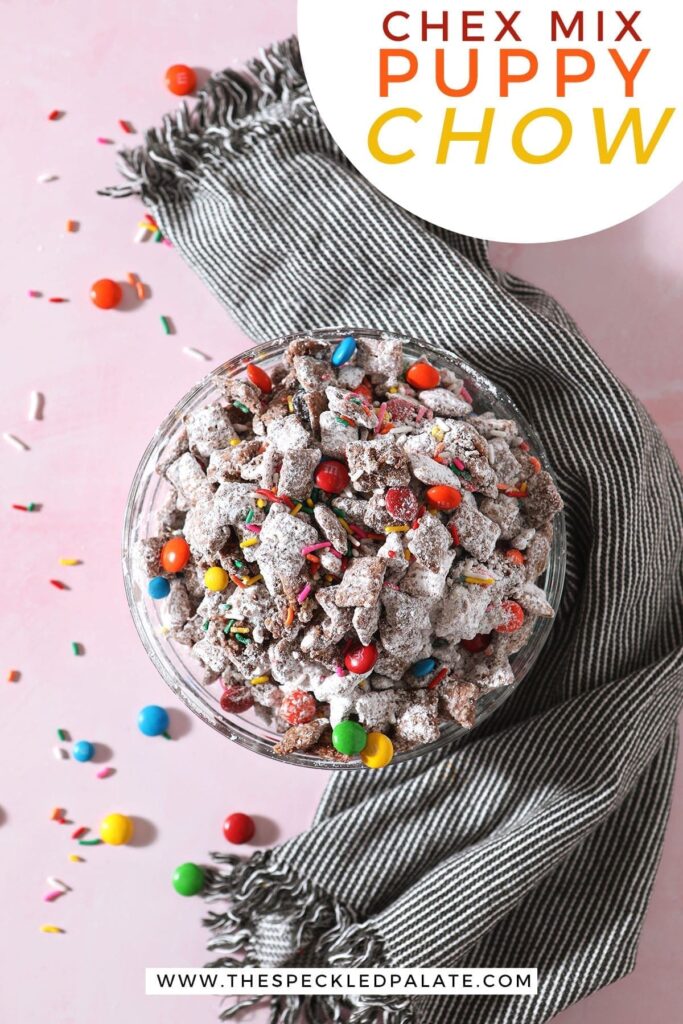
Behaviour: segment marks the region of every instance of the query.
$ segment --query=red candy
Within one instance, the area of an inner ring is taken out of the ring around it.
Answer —
[[[225,687],[220,699],[221,708],[227,713],[234,714],[241,714],[249,710],[254,704],[254,698],[248,687],[232,684]]]
[[[190,548],[186,541],[183,537],[176,536],[172,538],[163,545],[160,556],[161,565],[166,572],[175,573],[182,571],[188,563],[190,556]]]
[[[237,812],[226,817],[223,827],[223,832],[226,840],[233,844],[242,844],[247,842],[254,836],[255,830],[255,825],[253,819],[249,816],[241,812]]]
[[[328,460],[320,463],[315,472],[314,480],[316,485],[319,489],[328,493],[338,494],[342,492],[348,484],[349,480],[349,471],[345,464],[336,460]]]
[[[193,69],[187,65],[179,64],[170,66],[166,71],[165,76],[166,85],[169,91],[175,95],[182,96],[193,92],[196,86],[196,75]]]
[[[462,494],[457,488],[444,485],[438,485],[428,489],[426,493],[429,501],[431,505],[440,510],[446,511],[458,508],[462,500]]]
[[[315,718],[317,711],[317,704],[313,694],[300,690],[296,690],[285,696],[281,704],[280,713],[285,720],[292,725],[300,725],[307,724]]]
[[[374,643],[367,646],[358,645],[350,649],[345,656],[344,661],[346,668],[351,672],[357,674],[363,674],[372,670],[377,660],[378,654]]]
[[[464,639],[460,641],[461,646],[470,653],[474,654],[483,652],[488,646],[490,642],[490,634],[478,634],[473,638],[468,640]]]
[[[498,633],[512,633],[517,631],[522,625],[524,621],[524,611],[518,603],[513,601],[504,601],[501,606],[505,612],[508,620],[495,628]]]
[[[408,370],[406,374],[406,381],[417,390],[423,390],[435,388],[439,386],[441,378],[438,370],[427,362],[415,362]]]
[[[364,381],[353,389],[352,393],[357,395],[362,396],[372,401],[374,396],[370,385]]]
[[[271,393],[273,388],[272,380],[266,371],[251,362],[246,368],[246,374],[250,382],[256,386],[261,391],[267,394]]]
[[[408,487],[397,487],[388,489],[385,498],[385,502],[387,510],[392,517],[403,522],[408,522],[412,520],[417,516],[419,509],[419,502],[413,491]]]
[[[509,548],[505,553],[505,558],[515,564],[519,565],[523,565],[525,562],[525,557],[521,551],[515,548]]]
[[[91,286],[90,297],[93,303],[100,309],[109,309],[117,307],[121,301],[122,297],[122,289],[118,283],[110,279],[99,279]]]

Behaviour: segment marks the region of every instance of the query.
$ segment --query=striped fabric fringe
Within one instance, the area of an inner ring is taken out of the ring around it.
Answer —
[[[185,109],[146,136],[144,147],[121,154],[125,185],[107,194],[139,194],[171,241],[247,333],[257,341],[325,324],[363,324],[396,330],[457,353],[507,390],[542,436],[566,504],[568,572],[562,604],[553,632],[532,672],[507,703],[464,740],[379,772],[340,773],[330,781],[310,831],[244,863],[217,854],[208,889],[210,946],[219,964],[349,966],[526,966],[539,968],[538,997],[282,998],[271,1001],[272,1024],[293,1024],[302,1009],[307,1020],[436,1024],[533,1024],[549,1020],[561,1009],[631,970],[666,825],[677,745],[676,722],[683,698],[682,483],[679,469],[647,413],[601,362],[563,309],[546,293],[490,266],[486,245],[420,221],[379,194],[348,164],[323,125],[308,92],[295,39],[269,49],[244,72],[215,75],[192,111]]]

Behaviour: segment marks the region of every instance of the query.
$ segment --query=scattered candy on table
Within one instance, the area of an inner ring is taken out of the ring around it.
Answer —
[[[332,744],[337,751],[348,756],[359,755],[366,745],[367,741],[367,735],[366,731],[361,724],[350,719],[339,722],[332,731]]]
[[[109,845],[124,845],[128,843],[133,835],[133,822],[130,817],[119,813],[111,813],[102,820],[100,827],[100,839]],[[89,841],[79,840],[85,846]]]
[[[75,742],[72,748],[72,755],[74,759],[80,762],[88,762],[93,758],[95,751],[94,744],[86,740],[82,740]]]
[[[249,842],[255,834],[255,824],[252,818],[248,815],[240,812],[235,812],[226,817],[223,827],[224,838],[229,842],[237,845]]]
[[[150,597],[155,600],[165,599],[170,594],[170,583],[165,577],[157,576],[149,580],[148,585],[148,592]]]
[[[121,287],[117,282],[110,279],[99,279],[91,286],[90,297],[95,306],[101,309],[109,309],[116,308],[122,300],[123,295]]]
[[[175,95],[180,96],[184,96],[191,93],[195,90],[197,82],[196,75],[192,68],[183,64],[175,64],[166,69],[165,76],[165,83],[168,90]]]
[[[173,876],[172,883],[175,890],[178,894],[187,897],[193,896],[199,893],[203,888],[205,881],[205,874],[203,868],[192,862],[185,862],[176,868]]]
[[[367,741],[364,747],[360,752],[360,759],[365,766],[372,769],[383,768],[389,765],[393,758],[394,749],[391,740],[385,734],[377,732],[370,732],[367,736]]]
[[[138,715],[137,723],[140,731],[145,735],[150,737],[154,737],[165,734],[169,727],[169,715],[167,710],[157,705],[149,705],[142,708]]]
[[[357,349],[357,344],[355,340],[352,336],[347,336],[341,340],[335,349],[331,357],[331,362],[333,366],[338,367],[349,361],[354,355]]]

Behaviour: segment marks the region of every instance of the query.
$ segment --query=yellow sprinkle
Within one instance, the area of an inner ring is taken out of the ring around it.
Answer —
[[[62,929],[56,926],[47,924],[42,926],[41,924],[40,931],[44,933],[62,933]]]
[[[263,675],[261,676],[255,677],[250,680],[250,685],[258,685],[270,682],[269,681],[269,675]]]
[[[302,507],[302,503],[296,503],[292,509],[290,511],[290,515],[296,515],[300,511]]]
[[[250,632],[250,627],[232,627],[230,632],[236,634],[246,634]]]
[[[230,446],[238,446],[240,442],[239,443],[239,439],[235,438],[234,438],[229,441]]]
[[[259,543],[258,538],[251,538],[240,542],[240,548],[247,548],[255,545]]]
[[[393,394],[399,393],[398,392],[398,388],[396,387],[392,387],[388,388],[388,393]]]
[[[287,396],[287,399],[288,409],[291,414],[294,410],[292,398],[291,396]]]
[[[464,581],[469,584],[473,584],[483,586],[487,586],[491,585],[496,581],[492,578],[485,578],[469,576],[465,576]]]
[[[352,532],[348,524],[345,520],[340,518],[339,521],[340,522],[347,533],[352,534]]]
[[[445,435],[439,427],[435,426],[431,430],[431,435],[435,437],[439,442],[443,440]]]
[[[70,854],[68,859],[72,862],[82,862],[82,858],[80,857],[76,854]]]
[[[243,577],[242,580],[245,586],[249,587],[262,580],[262,574],[258,574],[252,577]]]
[[[266,507],[266,501],[261,498],[257,498],[256,503],[257,507],[262,508]]]
[[[307,498],[309,499],[306,499],[306,505],[311,508],[314,507],[314,503],[312,499],[311,498]]]
[[[404,549],[404,554],[405,560],[411,561],[410,560],[412,556],[411,553],[408,549]]]
[[[403,533],[407,532],[410,528],[408,525],[394,525],[390,526],[387,526],[384,528],[386,533]]]
[[[65,566],[75,566],[79,564],[79,559],[71,558],[59,558],[59,564]]]

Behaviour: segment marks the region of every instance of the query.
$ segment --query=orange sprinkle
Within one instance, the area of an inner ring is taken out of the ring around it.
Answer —
[[[52,811],[50,816],[51,820],[59,820],[62,816],[62,809],[59,807],[55,807]]]
[[[505,483],[498,483],[496,488],[500,491],[506,492],[510,489],[510,485]]]
[[[66,232],[74,232],[76,228],[76,223],[73,219],[68,219],[66,223]]]
[[[380,434],[383,435],[388,433],[394,429],[395,424],[391,423],[385,423],[380,430]]]
[[[240,579],[235,575],[230,574],[229,578],[239,589],[244,589],[244,584],[241,579]]]
[[[144,300],[146,296],[145,291],[145,286],[142,281],[138,281],[136,285],[136,293],[139,300]]]
[[[14,669],[10,669],[7,675],[7,682],[18,682],[20,674],[18,670]]]
[[[130,271],[127,275],[127,281],[129,285],[135,287],[137,283],[137,279],[135,274]]]
[[[294,620],[295,614],[295,609],[293,605],[289,605],[288,609],[284,623],[285,627],[291,626]]]
[[[310,553],[305,556],[307,560],[315,564],[320,564],[320,558]]]
[[[541,470],[541,463],[539,459],[534,456],[530,456],[529,461],[535,473],[539,473]]]

